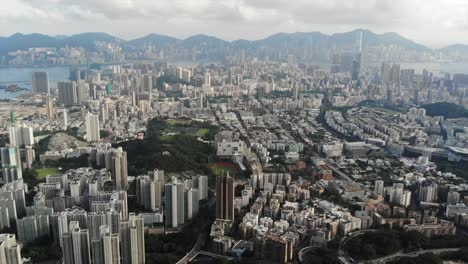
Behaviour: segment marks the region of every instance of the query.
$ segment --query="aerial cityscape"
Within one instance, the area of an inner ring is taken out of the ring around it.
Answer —
[[[468,2],[453,0],[340,1],[295,0],[287,5],[280,1],[170,1],[116,0],[92,1],[12,0],[11,5],[1,7],[0,50],[0,264],[83,264],[296,263],[301,264],[402,263],[429,264],[468,263],[468,21]]]

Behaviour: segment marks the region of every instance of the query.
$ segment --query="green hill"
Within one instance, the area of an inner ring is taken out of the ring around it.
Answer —
[[[468,109],[462,106],[452,103],[443,102],[439,103],[435,103],[424,105],[423,104],[422,108],[426,109],[426,114],[429,116],[443,116],[446,118],[459,118],[464,117],[468,118]]]

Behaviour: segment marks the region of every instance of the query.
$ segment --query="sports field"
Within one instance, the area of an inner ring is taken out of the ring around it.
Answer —
[[[37,178],[40,180],[44,179],[49,175],[54,175],[61,174],[61,172],[57,169],[59,168],[40,168],[42,169],[37,169],[35,170],[37,174]]]
[[[223,175],[221,174],[229,172],[230,175],[235,175],[238,171],[239,173],[239,169],[237,165],[231,162],[226,162],[222,161],[224,162],[219,162],[211,163],[210,162],[209,167],[216,176]]]

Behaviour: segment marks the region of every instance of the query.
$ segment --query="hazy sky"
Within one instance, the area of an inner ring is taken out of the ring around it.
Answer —
[[[366,28],[379,33],[392,31],[431,47],[437,47],[454,43],[468,43],[468,0],[5,0],[0,6],[0,35],[7,36],[17,32],[27,33],[68,34],[95,31],[103,31],[127,39],[139,37],[153,32],[182,38],[191,35],[200,33],[217,36],[229,40],[242,38],[247,39],[260,39],[277,32],[316,31],[327,33],[342,32],[358,28]]]

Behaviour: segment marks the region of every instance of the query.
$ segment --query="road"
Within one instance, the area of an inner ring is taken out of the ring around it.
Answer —
[[[348,241],[353,238],[362,235],[366,233],[381,232],[381,230],[371,229],[367,229],[369,230],[363,230],[352,232],[341,239],[338,246],[338,257],[341,263],[346,264],[347,264],[351,263],[350,258],[347,254],[347,253],[344,249],[345,246]]]
[[[385,263],[389,261],[404,257],[416,257],[420,255],[428,253],[439,254],[445,252],[452,252],[460,250],[462,248],[445,248],[443,249],[438,249],[422,250],[411,252],[404,253],[403,251],[400,251],[394,254],[377,259],[365,261],[360,263]]]
[[[186,264],[188,263],[198,255],[204,245],[205,240],[206,242],[206,237],[207,233],[203,232],[201,233],[200,233],[196,242],[192,249],[181,259],[176,263],[179,264]],[[209,206],[210,208],[214,206],[216,200],[214,195],[209,202]]]
[[[200,251],[201,247],[202,247],[205,240],[205,237],[206,233],[200,233],[199,237],[198,237],[197,241],[191,251],[186,254],[182,259],[177,262],[177,264],[186,264],[190,262]]]
[[[422,250],[411,252],[406,253],[402,250],[390,255],[381,258],[358,262],[361,263],[375,263],[373,264],[381,263],[385,263],[389,261],[403,257],[416,257],[423,254],[428,253],[439,254],[445,252],[451,252],[460,250],[462,248],[446,248],[442,249],[436,249]],[[352,232],[351,234],[344,237],[340,240],[338,248],[338,257],[341,263],[348,264],[352,263],[351,258],[347,254],[344,248],[347,242],[351,239],[358,236],[365,234],[365,233],[380,232],[381,230],[370,229],[368,230],[364,230]]]
[[[229,261],[233,261],[237,259],[235,257],[225,256],[213,253],[211,252],[201,251],[196,255],[192,258],[192,259],[196,257],[198,255],[203,255],[208,256],[214,258],[224,258],[228,260]]]
[[[327,158],[323,158],[325,159],[322,159],[327,166],[334,172],[335,177],[337,176],[348,183],[351,183],[355,181],[350,177],[341,171],[337,166],[336,162],[333,161]],[[302,141],[306,146],[308,146],[315,157],[321,157],[318,153],[313,150],[315,145],[306,140],[305,135],[306,134],[298,132],[294,137],[292,134],[289,136],[296,138],[297,138],[298,141]],[[289,127],[292,127],[296,129],[293,131],[301,131],[300,127],[295,127],[297,126],[293,123],[288,123],[285,121],[281,119],[280,122],[281,127],[287,131],[292,129],[289,129]],[[269,111],[266,107],[265,108],[266,111]],[[272,113],[271,110],[270,113]]]
[[[329,162],[331,161],[325,160],[325,164],[335,173],[339,175],[341,179],[345,180],[346,182],[350,183],[354,182],[350,177],[338,169],[334,164],[337,164]]]

